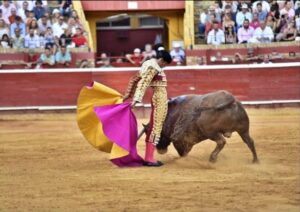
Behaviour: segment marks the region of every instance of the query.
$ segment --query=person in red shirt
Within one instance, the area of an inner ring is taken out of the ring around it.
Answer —
[[[72,40],[76,47],[85,47],[87,44],[87,40],[85,36],[84,36],[81,28],[76,28],[76,33],[73,37]]]
[[[142,62],[144,57],[141,53],[141,50],[139,48],[135,48],[133,54],[127,54],[126,57],[128,61],[134,65],[138,65],[137,66],[141,65]]]
[[[13,24],[15,21],[17,15],[16,10],[17,9],[13,8],[11,10],[11,14],[8,19],[9,19],[10,24]]]

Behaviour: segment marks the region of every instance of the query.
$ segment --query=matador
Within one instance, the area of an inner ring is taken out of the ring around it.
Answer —
[[[163,165],[162,162],[158,161],[154,159],[154,154],[155,148],[159,141],[163,125],[167,114],[168,104],[167,91],[166,89],[167,85],[167,81],[166,76],[162,68],[167,64],[171,63],[172,59],[170,55],[167,51],[163,50],[157,52],[157,57],[144,62],[138,74],[131,78],[126,94],[124,96],[124,100],[131,97],[133,98],[131,105],[134,107],[138,103],[142,102],[145,93],[148,87],[151,87],[153,92],[151,106],[152,104],[152,108],[150,120],[150,127],[147,131],[146,140],[146,146],[144,164],[146,166],[159,166]]]

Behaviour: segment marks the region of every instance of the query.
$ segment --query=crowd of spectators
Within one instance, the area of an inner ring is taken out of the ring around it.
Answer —
[[[289,41],[300,40],[300,0],[289,0],[285,1],[275,0],[260,0],[256,1],[246,0],[240,0],[236,1],[216,1],[206,10],[200,14],[200,20],[198,25],[198,29],[200,36],[203,36],[208,44],[218,45],[221,44],[248,43],[268,43],[276,41]]]
[[[56,2],[58,6],[57,8],[50,8],[47,1],[41,0],[2,0],[0,3],[0,48],[29,49],[29,51],[33,51],[38,48],[45,51],[41,56],[38,62],[41,65],[45,60],[50,65],[57,63],[62,63],[59,59],[63,58],[63,62],[67,65],[68,57],[61,56],[66,50],[66,54],[69,55],[67,48],[84,47],[88,46],[86,37],[84,34],[84,28],[76,11],[73,9],[72,0],[57,0]]]

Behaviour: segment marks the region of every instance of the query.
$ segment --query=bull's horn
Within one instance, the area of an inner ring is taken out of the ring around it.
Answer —
[[[142,131],[139,133],[137,141],[138,140],[139,140],[145,132],[145,127],[143,127]]]

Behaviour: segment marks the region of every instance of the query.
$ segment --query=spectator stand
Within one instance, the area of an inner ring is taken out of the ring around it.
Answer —
[[[300,62],[300,42],[285,42],[283,43],[255,44],[238,44],[213,46],[209,45],[196,45],[193,50],[186,50],[187,60],[187,65],[203,65],[232,64],[237,63],[234,59],[237,54],[241,57],[241,61],[238,62],[239,64],[262,63],[264,55],[269,55],[271,62]],[[249,50],[253,56],[249,55]]]
[[[19,47],[15,48],[14,45],[12,48],[0,46],[0,69],[4,69],[27,68],[25,69],[35,68],[36,61],[37,61],[41,53],[44,52],[44,46],[47,41],[42,38],[46,35],[38,30],[40,29],[35,29],[35,34],[38,38],[39,45],[36,45],[36,47],[42,46],[39,48],[35,48],[31,45],[32,49]],[[73,60],[69,67],[72,68],[81,67],[82,63],[86,67],[94,67],[94,62],[95,56],[93,52],[90,48],[91,45],[87,45],[84,47],[74,48],[70,46],[68,49],[71,53]],[[48,15],[50,21],[52,26],[55,20],[54,14],[51,12],[55,10],[62,11],[60,7],[60,1],[42,1],[42,7],[44,7],[40,12],[39,16],[42,16],[43,14]],[[72,3],[70,6],[71,12],[69,16],[64,16],[66,22],[68,22],[70,16],[75,17],[77,13],[77,20],[84,32],[86,32],[85,26],[87,26],[85,18],[80,17],[78,20],[79,15],[78,15],[76,10],[73,9]],[[26,21],[22,20],[27,26],[26,35],[28,35],[29,29],[29,24],[34,17],[30,17],[30,21],[27,17]],[[18,8],[22,6],[11,2],[10,1],[10,5],[18,10],[24,8]],[[62,39],[60,39],[53,42],[57,43],[57,44],[62,42]],[[59,47],[53,49],[53,53],[55,56],[56,51]],[[23,47],[24,47],[26,39],[23,38]],[[51,68],[61,67],[61,65],[56,65]],[[10,30],[10,25],[7,25],[7,29]],[[80,24],[81,20],[85,24]],[[90,44],[91,40],[88,40],[88,43]],[[12,32],[7,33],[10,35]],[[63,38],[66,40],[69,38]],[[34,10],[34,5],[32,5]],[[91,33],[85,33],[85,34],[89,34]],[[34,14],[35,16],[38,14]],[[9,38],[12,39],[12,37]]]

